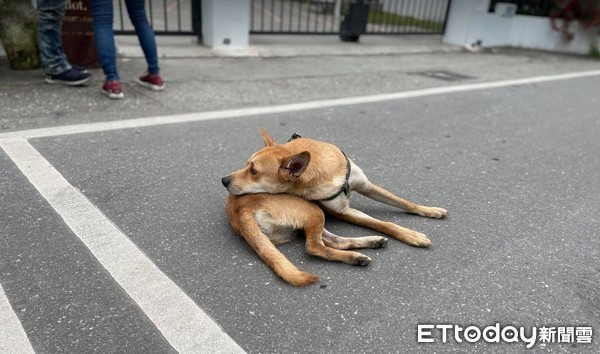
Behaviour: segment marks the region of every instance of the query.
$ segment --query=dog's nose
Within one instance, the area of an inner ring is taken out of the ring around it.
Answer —
[[[223,177],[221,181],[222,181],[223,186],[227,188],[230,183],[230,179],[229,176],[225,176],[227,177]]]

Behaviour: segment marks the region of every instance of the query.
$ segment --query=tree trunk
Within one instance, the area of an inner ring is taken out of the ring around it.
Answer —
[[[40,68],[40,61],[38,45],[38,23],[37,12],[32,5],[31,0],[0,0],[0,40],[7,54],[10,67],[16,70],[28,70]]]

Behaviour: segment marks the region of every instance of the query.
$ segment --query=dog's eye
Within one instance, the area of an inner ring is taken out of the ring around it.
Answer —
[[[250,169],[250,173],[254,175],[258,173],[257,172],[254,167],[251,167]]]

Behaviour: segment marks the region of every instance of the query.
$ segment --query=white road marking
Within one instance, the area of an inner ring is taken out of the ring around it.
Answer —
[[[163,335],[173,348],[181,353],[241,353],[245,352],[231,338],[170,279],[124,234],[92,203],[78,190],[74,187],[25,139],[0,139],[0,146],[14,162],[31,183],[56,211],[70,228],[115,280],[137,304]]]
[[[14,312],[1,285],[0,286],[0,317],[1,321],[0,328],[0,353],[22,353],[24,354],[35,353],[20,322],[17,316]]]
[[[26,130],[0,134],[0,139],[7,138],[36,138],[84,133],[89,133],[123,129],[136,128],[210,120],[235,118],[240,117],[292,112],[323,108],[327,108],[379,102],[427,96],[496,88],[588,77],[600,76],[600,70],[588,71],[517,79],[439,87],[393,93],[304,102],[280,105],[205,112],[124,120],[82,124]]]

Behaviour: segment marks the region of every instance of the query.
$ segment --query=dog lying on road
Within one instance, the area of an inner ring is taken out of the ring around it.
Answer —
[[[321,208],[331,215],[348,222],[373,229],[413,246],[428,247],[431,242],[424,234],[387,222],[376,219],[349,206],[349,193],[354,190],[372,199],[397,207],[410,213],[433,218],[443,218],[448,214],[444,208],[421,206],[401,198],[369,181],[363,171],[338,148],[330,144],[294,135],[290,141],[285,144],[278,144],[266,131],[261,130],[265,147],[252,155],[244,168],[222,179],[222,183],[230,193],[226,207],[230,221],[235,231],[242,235],[267,264],[279,275],[288,280],[271,265],[282,260],[274,257],[267,245],[265,231],[277,234],[274,230],[282,226],[289,228],[304,228],[307,235],[307,252],[329,259],[344,261],[353,260],[346,263],[361,264],[359,253],[344,251],[344,255],[333,256],[332,242],[326,241],[330,233],[323,231],[322,241],[318,242],[320,226],[311,237],[305,229],[314,230],[313,218],[322,219],[322,213],[315,212],[318,207],[308,201],[317,202]],[[268,194],[249,198],[240,198],[235,196],[255,195],[260,193]],[[245,213],[240,213],[240,205],[246,205],[248,209]],[[284,193],[298,196],[306,200],[283,195]]]

